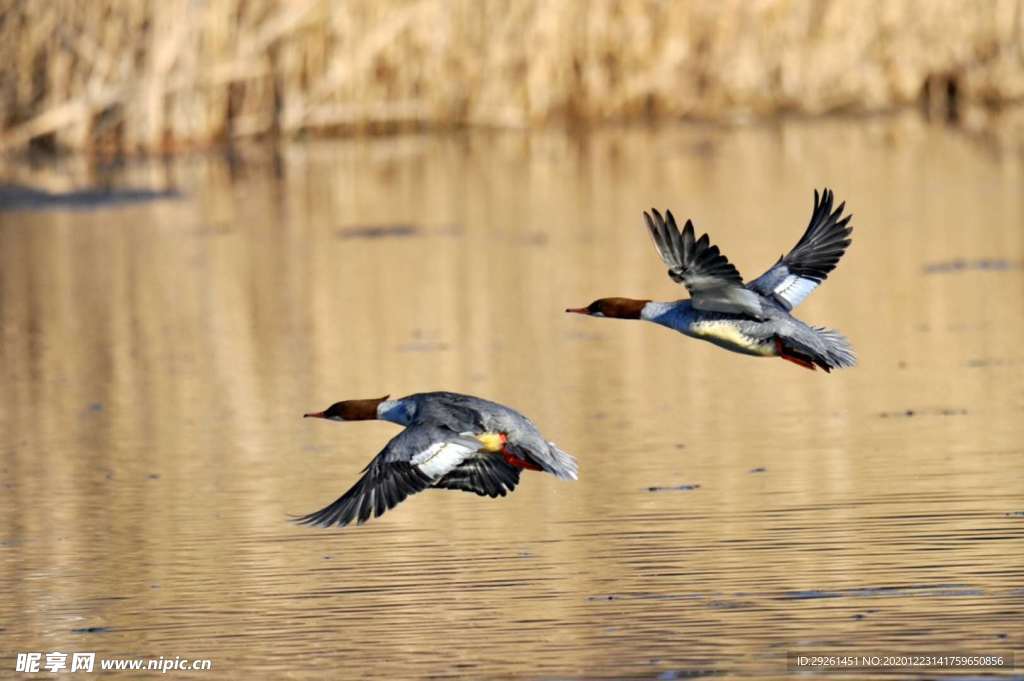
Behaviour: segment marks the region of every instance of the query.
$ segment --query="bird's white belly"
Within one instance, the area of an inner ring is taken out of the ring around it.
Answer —
[[[727,349],[745,354],[769,357],[777,355],[774,343],[758,340],[746,335],[734,324],[720,320],[695,322],[690,327],[689,331],[692,336],[706,340]]]
[[[415,465],[428,476],[434,479],[440,478],[455,468],[477,450],[455,442],[437,442],[413,457],[411,463]]]

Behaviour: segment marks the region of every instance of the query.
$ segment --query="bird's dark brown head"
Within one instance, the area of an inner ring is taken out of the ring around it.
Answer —
[[[325,410],[321,412],[305,413],[304,417],[324,418],[329,420],[344,421],[373,420],[378,418],[377,408],[379,404],[388,399],[389,395],[379,398],[341,401],[333,404]]]
[[[616,297],[597,299],[585,308],[569,308],[565,311],[590,316],[629,319],[639,319],[644,306],[651,301]]]

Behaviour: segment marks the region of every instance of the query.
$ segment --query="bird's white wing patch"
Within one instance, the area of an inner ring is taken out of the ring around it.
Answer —
[[[789,274],[773,289],[774,293],[785,300],[789,305],[791,309],[797,307],[818,286],[818,282],[810,278],[806,278],[793,274]]]
[[[443,476],[452,470],[477,451],[478,444],[474,445],[467,442],[444,441],[431,444],[428,448],[417,454],[411,459],[411,463],[416,466],[425,474],[435,480]]]

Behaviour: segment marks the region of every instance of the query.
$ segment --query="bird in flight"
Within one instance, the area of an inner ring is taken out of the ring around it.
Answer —
[[[325,508],[294,519],[301,524],[321,526],[360,524],[391,509],[411,495],[430,488],[459,490],[495,498],[515,490],[523,470],[547,472],[564,479],[578,479],[578,467],[574,458],[544,438],[528,418],[506,406],[472,396],[449,392],[429,392],[415,394],[394,400],[383,398],[340,401],[323,411],[303,415],[337,421],[384,420],[405,426],[364,469],[362,477],[345,493]]]
[[[687,288],[691,298],[668,302],[658,302],[617,297],[597,299],[585,308],[570,308],[565,311],[591,316],[646,320],[712,343],[731,351],[760,357],[779,357],[811,370],[819,367],[826,371],[856,365],[856,357],[848,340],[835,330],[810,325],[793,316],[792,312],[833,270],[851,242],[850,215],[843,216],[845,202],[833,209],[833,192],[826,188],[821,195],[815,190],[812,216],[804,234],[794,247],[762,275],[745,285],[740,274],[705,234],[696,240],[693,224],[688,220],[680,231],[671,211],[644,213],[645,222],[671,279]]]

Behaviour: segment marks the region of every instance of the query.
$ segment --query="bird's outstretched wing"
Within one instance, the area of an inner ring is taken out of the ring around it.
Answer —
[[[515,489],[520,477],[520,469],[508,463],[499,455],[484,453],[465,461],[435,483],[436,488],[456,489],[494,498],[500,496],[504,496]]]
[[[664,217],[654,208],[651,213],[644,212],[645,221],[663,262],[669,267],[668,274],[675,282],[684,284],[691,295],[691,304],[698,310],[728,313],[746,314],[758,319],[764,318],[759,297],[744,286],[742,278],[738,271],[720,252],[718,247],[711,244],[707,233],[696,239],[692,222],[688,220],[680,231],[670,210]]]
[[[364,470],[361,478],[346,492],[331,504],[315,512],[296,518],[297,523],[325,527],[333,525],[344,526],[354,522],[360,525],[372,517],[378,517],[411,495],[430,487],[475,454],[480,446],[479,442],[444,428],[410,427],[395,436]]]
[[[794,309],[820,284],[835,267],[851,242],[852,227],[848,225],[852,215],[842,216],[845,203],[841,203],[836,209],[832,210],[834,195],[830,189],[825,188],[820,196],[815,189],[813,213],[806,231],[790,252],[783,256],[767,271],[748,285],[750,289],[765,297],[773,298],[788,310]]]

